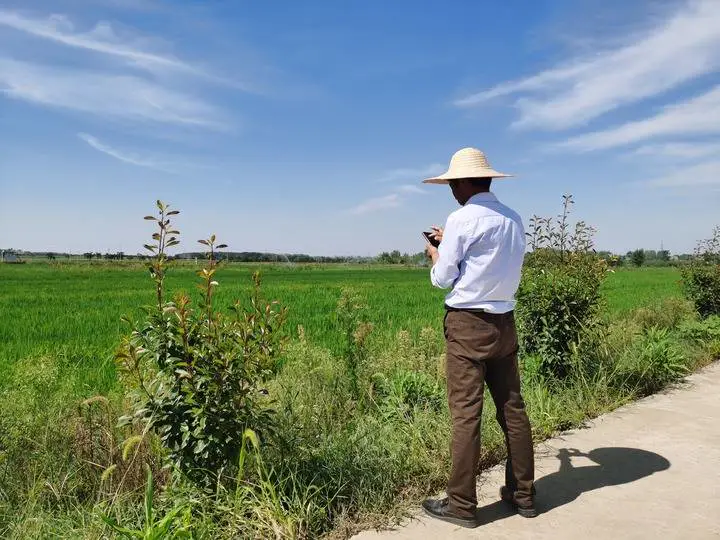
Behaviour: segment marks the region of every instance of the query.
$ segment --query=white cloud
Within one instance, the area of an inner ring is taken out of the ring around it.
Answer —
[[[702,142],[690,143],[672,142],[674,143],[655,144],[645,145],[635,149],[633,153],[637,155],[649,156],[653,156],[660,159],[689,159],[702,158],[710,156],[716,156],[720,157],[720,142]]]
[[[407,194],[426,194],[427,192],[420,187],[416,185],[412,184],[402,184],[404,185],[397,186],[396,189],[397,192]]]
[[[78,137],[93,148],[118,160],[132,165],[149,168],[165,172],[172,173],[176,172],[170,163],[164,163],[152,158],[138,156],[134,154],[118,150],[100,141],[95,137],[91,135],[83,133],[78,133]]]
[[[446,166],[435,163],[424,167],[414,168],[399,168],[388,171],[377,179],[378,182],[395,182],[405,180],[420,180],[445,172]]]
[[[691,187],[714,186],[720,186],[720,161],[711,161],[700,163],[686,168],[673,171],[666,175],[647,182],[648,185],[658,187]]]
[[[137,76],[40,65],[0,58],[0,92],[9,97],[47,106],[56,107],[128,120],[158,122],[180,125],[222,128],[220,113],[215,107],[196,97],[164,87]]]
[[[402,202],[400,195],[395,193],[384,196],[370,199],[349,210],[349,213],[356,215],[360,215],[374,212],[386,209],[399,207]]]
[[[609,129],[580,135],[560,144],[561,147],[566,147],[584,151],[602,149],[631,144],[654,138],[671,136],[707,134],[720,133],[720,84],[708,92],[685,102],[668,106],[656,115],[646,119],[631,122]]]
[[[497,97],[512,95],[519,96],[515,103],[521,115],[514,126],[550,129],[561,129],[584,124],[590,120],[621,106],[665,92],[699,76],[717,71],[720,66],[720,0],[689,0],[674,15],[642,35],[636,35],[622,46],[600,52],[590,57],[572,59],[558,66],[518,81],[503,83],[493,88],[463,97],[454,102],[459,107],[472,107]]]
[[[0,9],[0,25],[60,44],[120,58],[134,65],[151,70],[163,69],[201,76],[209,76],[199,69],[169,54],[163,54],[150,50],[151,40],[125,36],[121,37],[109,22],[99,22],[88,32],[78,32],[69,18],[63,15],[52,15],[44,19],[26,17],[17,12]]]

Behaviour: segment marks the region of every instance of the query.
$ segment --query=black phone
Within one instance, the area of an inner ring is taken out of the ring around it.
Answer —
[[[423,231],[422,234],[426,241],[436,248],[439,247],[440,242],[433,237],[434,232]]]

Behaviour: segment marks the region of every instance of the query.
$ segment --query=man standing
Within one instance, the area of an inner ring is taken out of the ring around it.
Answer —
[[[493,170],[482,151],[467,147],[455,153],[445,174],[425,180],[424,183],[449,184],[455,198],[462,207],[450,215],[444,229],[433,227],[434,238],[440,242],[439,249],[427,244],[427,254],[432,259],[431,281],[435,287],[452,289],[446,298],[444,329],[447,346],[447,389],[452,422],[452,469],[445,499],[424,501],[423,508],[429,515],[465,527],[478,526],[475,515],[477,505],[476,478],[480,452],[480,433],[484,386],[486,382],[497,410],[497,419],[504,433],[507,447],[506,478],[499,495],[525,517],[535,517],[537,513],[534,507],[534,462],[531,430],[521,393],[517,357],[518,343],[513,312],[525,250],[525,235],[521,219],[516,212],[499,202],[490,189],[491,179],[511,176]]]

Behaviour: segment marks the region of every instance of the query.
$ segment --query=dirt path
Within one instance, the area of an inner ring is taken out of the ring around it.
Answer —
[[[482,475],[478,489],[480,518],[483,525],[475,529],[464,529],[419,515],[400,529],[382,532],[367,531],[353,537],[358,540],[384,539],[388,540],[539,539],[623,540],[655,538],[693,540],[720,538],[720,361],[691,376],[683,386],[669,392],[644,399],[594,421],[589,429],[571,431],[544,443],[536,451],[538,507],[542,514],[536,519],[525,519],[513,514],[498,500],[497,491],[503,480],[502,468],[494,468]]]

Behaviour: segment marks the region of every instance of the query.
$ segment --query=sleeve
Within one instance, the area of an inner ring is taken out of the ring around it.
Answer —
[[[465,257],[466,247],[467,235],[463,227],[454,220],[451,216],[447,221],[443,234],[443,238],[438,249],[439,253],[439,257],[431,270],[431,281],[434,286],[440,288],[445,289],[449,288],[453,285],[460,273],[460,264]]]

